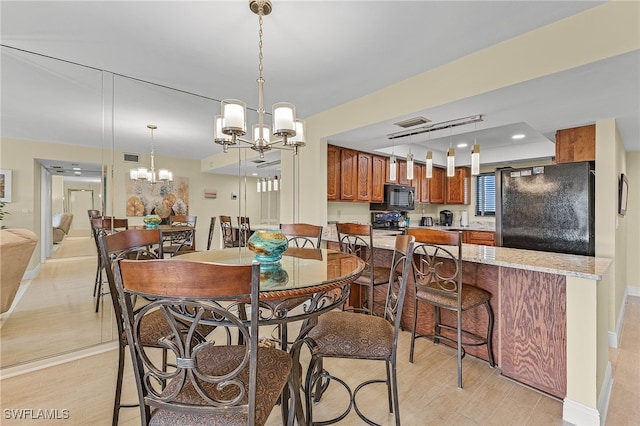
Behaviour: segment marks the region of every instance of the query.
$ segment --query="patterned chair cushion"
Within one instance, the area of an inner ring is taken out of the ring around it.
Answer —
[[[416,294],[417,298],[431,304],[438,305],[442,307],[454,310],[457,309],[457,301],[455,293],[446,293],[438,289],[437,283],[433,282],[428,285],[419,285]],[[472,285],[462,285],[462,310],[464,311],[483,304],[491,299],[491,293]]]
[[[390,275],[390,268],[386,267],[374,267],[374,285],[388,284]],[[360,276],[354,283],[362,285],[370,285],[370,271],[367,267]]]
[[[291,357],[284,351],[277,349],[259,347],[258,352],[257,389],[256,425],[264,425],[278,399],[288,379],[292,366]],[[202,414],[186,413],[161,409],[155,409],[152,414],[150,425],[213,425],[227,426],[240,425],[244,426],[248,423],[246,414],[228,413],[221,413]],[[230,372],[246,354],[245,346],[213,346],[205,349],[197,355],[197,364],[202,373],[220,375]],[[176,398],[178,402],[187,404],[200,405],[206,404],[188,380]],[[205,383],[204,387],[210,395],[227,398],[237,395],[237,389],[233,390],[229,387],[221,392],[217,389],[217,385]],[[167,395],[175,391],[182,382],[177,378],[170,381],[164,390],[162,395]],[[246,385],[249,379],[249,370],[248,365],[240,374],[241,381]],[[246,386],[244,391],[248,393]]]
[[[142,320],[142,326],[141,343],[145,346],[158,346],[158,341],[162,338],[173,334],[172,333],[161,311],[157,310],[145,315]],[[204,338],[216,328],[214,326],[200,324],[197,326],[197,330]],[[126,334],[124,331],[122,338],[126,345],[127,339]]]
[[[326,357],[371,359],[387,359],[391,356],[393,341],[393,327],[385,318],[365,314],[336,311],[331,311],[320,316],[317,324],[309,333],[309,337],[313,338],[317,345],[316,352]]]

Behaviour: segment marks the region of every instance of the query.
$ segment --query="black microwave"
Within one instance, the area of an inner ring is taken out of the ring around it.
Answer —
[[[398,210],[406,211],[415,209],[415,189],[413,186],[397,185],[386,184],[384,187],[384,203],[370,203],[370,210],[379,210],[383,211]]]

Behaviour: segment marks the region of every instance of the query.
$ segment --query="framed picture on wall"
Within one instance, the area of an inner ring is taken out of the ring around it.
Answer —
[[[0,169],[0,202],[11,202],[12,173],[12,170]]]
[[[621,174],[619,185],[619,207],[618,211],[619,215],[623,216],[626,214],[628,199],[628,181],[627,177],[623,174]]]

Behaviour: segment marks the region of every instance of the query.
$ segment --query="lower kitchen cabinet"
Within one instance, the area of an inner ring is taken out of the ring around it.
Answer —
[[[495,233],[490,231],[463,231],[463,243],[491,246],[495,246]]]

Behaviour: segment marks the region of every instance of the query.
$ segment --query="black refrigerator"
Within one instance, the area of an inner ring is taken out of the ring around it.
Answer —
[[[593,162],[578,162],[536,167],[500,169],[496,171],[496,243],[500,246],[533,250],[595,256],[595,228],[594,224],[595,208],[595,166]]]

